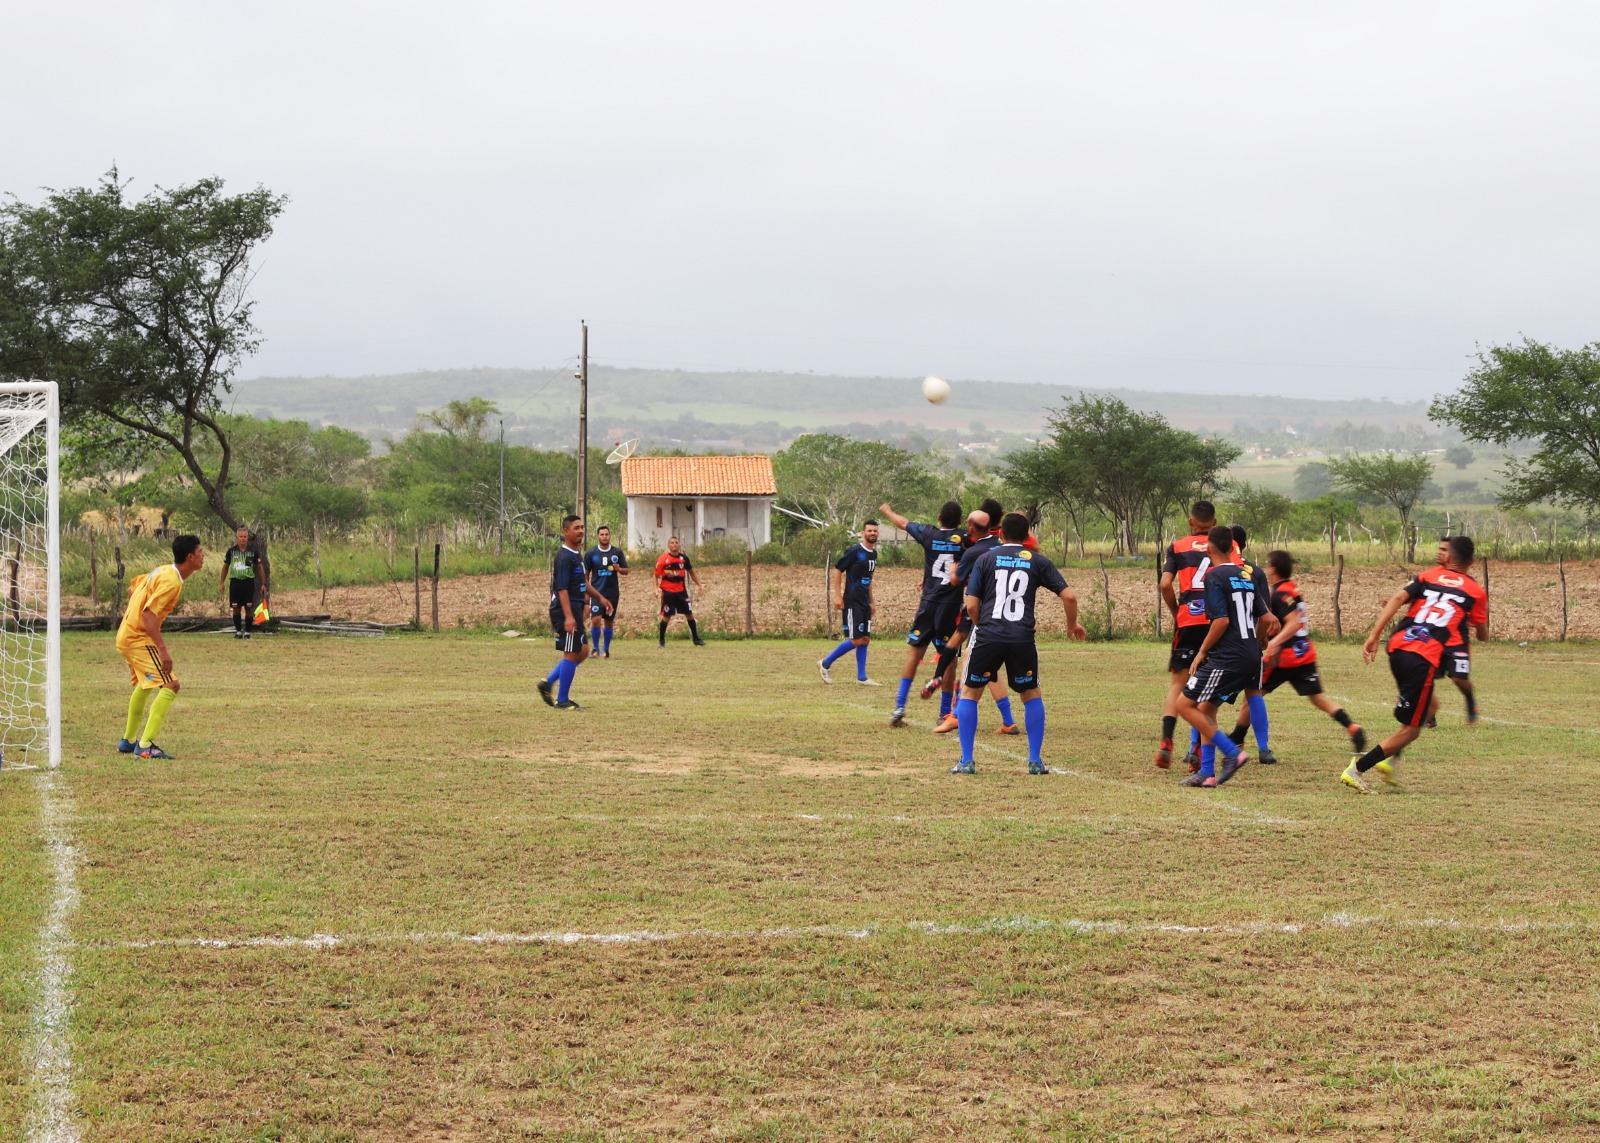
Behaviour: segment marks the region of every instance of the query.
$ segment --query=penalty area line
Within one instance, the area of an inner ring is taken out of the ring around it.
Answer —
[[[34,1092],[27,1137],[30,1143],[75,1143],[82,1138],[72,1118],[72,1063],[70,1029],[73,1002],[70,986],[72,967],[70,921],[80,899],[76,880],[77,850],[70,829],[74,806],[59,769],[47,769],[39,779],[42,828],[52,892],[39,939],[38,994],[29,1019],[30,1053],[34,1076]]]
[[[257,949],[322,951],[385,945],[629,945],[694,940],[734,943],[813,938],[855,940],[900,936],[932,937],[1058,935],[1071,936],[1166,935],[1293,935],[1367,928],[1412,931],[1482,932],[1503,934],[1585,932],[1594,928],[1586,923],[1505,920],[1463,921],[1452,918],[1388,918],[1338,912],[1307,921],[1253,921],[1194,924],[1155,921],[1055,920],[1025,916],[1001,917],[975,923],[912,922],[861,926],[798,926],[743,930],[690,929],[601,932],[478,932],[430,931],[401,934],[325,934],[231,938],[177,938],[87,943],[76,947],[97,950],[199,949],[220,951]]]

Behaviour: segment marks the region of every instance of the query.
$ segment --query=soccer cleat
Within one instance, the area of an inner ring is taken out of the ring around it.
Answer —
[[[997,727],[995,734],[1013,736],[1020,735],[1021,731],[1019,727],[1015,724],[1010,724]]]
[[[234,634],[234,638],[237,640],[245,638],[243,631],[236,631]]]
[[[1389,760],[1381,760],[1375,764],[1374,769],[1378,772],[1383,783],[1391,787],[1400,788],[1397,770]]]
[[[536,687],[544,703],[549,706],[555,706],[555,700],[553,696],[554,688],[553,684],[547,679],[540,679],[536,685]]]
[[[1198,746],[1191,745],[1184,756],[1183,762],[1191,772],[1197,771],[1200,767],[1200,758]]]
[[[1476,710],[1467,712],[1465,721],[1468,726],[1473,726],[1478,723],[1480,716],[1480,712]]]
[[[1350,763],[1341,774],[1340,782],[1362,794],[1370,794],[1374,793],[1373,787],[1368,783],[1363,775],[1357,770],[1357,759],[1353,757]]]
[[[1353,725],[1347,730],[1356,754],[1364,754],[1367,748],[1365,730],[1359,725]]]
[[[658,649],[665,649],[666,645],[664,640],[658,640]]]
[[[935,728],[934,733],[938,734],[942,734],[957,730],[959,726],[958,718],[952,713],[944,716]]]
[[[831,673],[829,667],[824,660],[818,660],[817,665],[821,679],[826,684],[832,684]]]
[[[707,645],[706,641],[699,638],[692,639],[693,646],[702,647]]]
[[[1251,761],[1250,756],[1241,751],[1232,760],[1224,758],[1221,764],[1221,768],[1216,784],[1220,785],[1226,783],[1241,769]]]
[[[173,756],[164,751],[157,745],[152,743],[147,746],[139,746],[137,752],[138,757],[145,760],[172,760]]]
[[[970,761],[958,761],[952,768],[950,773],[955,774],[975,774],[975,764]]]
[[[919,691],[919,698],[924,701],[931,699],[932,696],[939,691],[941,684],[940,677],[936,676]]]
[[[1424,729],[1436,729],[1438,725],[1437,722],[1436,717],[1430,715],[1424,723]]]
[[[1261,748],[1258,753],[1257,760],[1261,765],[1272,765],[1277,764],[1278,760],[1274,754],[1268,748]]]
[[[1203,778],[1198,784],[1199,788],[1206,789],[1214,789],[1218,787],[1220,783],[1218,778],[1214,775]]]
[[[868,687],[878,687],[883,685],[870,678],[858,678],[857,681],[858,685]]]
[[[1050,772],[1048,766],[1041,762],[1030,761],[1028,767],[1028,774],[1033,775],[1046,775]]]
[[[1172,756],[1172,742],[1164,739],[1156,752],[1154,762],[1158,768],[1166,769],[1171,766]]]
[[[904,705],[895,708],[892,713],[890,723],[891,727],[902,727],[906,725],[906,713]]]
[[[1178,784],[1185,787],[1197,787],[1201,786],[1205,779],[1197,769],[1182,779]]]
[[[137,743],[124,738],[119,740],[116,748],[119,754],[131,754],[137,752]]]
[[[569,699],[564,701],[557,703],[555,708],[558,710],[566,710],[575,711],[583,709],[578,703]]]

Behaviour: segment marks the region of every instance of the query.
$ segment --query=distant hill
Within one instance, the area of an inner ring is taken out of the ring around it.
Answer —
[[[1124,390],[1084,390],[1074,386],[954,380],[949,401],[933,406],[920,396],[920,379],[750,372],[714,373],[598,367],[591,368],[589,409],[592,439],[596,442],[636,435],[657,446],[672,443],[774,449],[802,430],[834,429],[951,441],[1004,435],[1037,436],[1046,410],[1083,391],[1110,393],[1143,411],[1159,411],[1180,428],[1217,432],[1243,426],[1270,431],[1323,429],[1346,423],[1392,430],[1428,428],[1425,404],[1362,399],[1330,400],[1268,396],[1216,396]],[[233,404],[236,411],[336,424],[378,436],[406,431],[420,413],[452,400],[479,396],[495,401],[506,415],[507,435],[532,444],[567,441],[576,418],[577,384],[569,367],[549,370],[462,369],[362,377],[261,377],[238,382]]]

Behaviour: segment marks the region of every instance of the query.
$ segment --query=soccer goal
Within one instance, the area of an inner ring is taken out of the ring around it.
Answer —
[[[0,382],[0,753],[2,766],[59,766],[61,749],[59,481],[59,401],[54,382]]]

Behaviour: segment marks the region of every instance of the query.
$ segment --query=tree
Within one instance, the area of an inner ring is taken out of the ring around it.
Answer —
[[[1329,468],[1337,486],[1354,494],[1389,503],[1397,510],[1406,547],[1406,560],[1411,563],[1415,557],[1415,542],[1409,527],[1411,511],[1422,499],[1433,474],[1433,465],[1425,455],[1403,456],[1390,453],[1367,455],[1357,454],[1329,460]]]
[[[1251,536],[1265,536],[1275,527],[1290,518],[1294,503],[1287,497],[1264,487],[1241,481],[1231,484],[1228,491],[1228,505],[1231,510],[1231,522],[1243,525]]]
[[[1594,511],[1600,510],[1600,341],[1567,351],[1526,339],[1520,344],[1493,346],[1479,352],[1477,366],[1467,374],[1464,387],[1455,394],[1435,398],[1428,413],[1434,420],[1454,426],[1470,440],[1506,446],[1519,441],[1536,441],[1537,448],[1526,459],[1507,458],[1500,503],[1508,507],[1523,507],[1543,500]]]
[[[773,457],[776,481],[781,495],[809,516],[856,531],[884,500],[912,509],[923,506],[938,493],[934,476],[916,457],[894,446],[876,441],[859,441],[833,433],[814,433],[800,437]]]
[[[1475,460],[1475,453],[1469,448],[1463,445],[1456,445],[1446,449],[1444,456],[1445,461],[1455,466],[1458,470],[1465,469]]]
[[[1315,500],[1328,494],[1333,491],[1334,483],[1329,465],[1320,462],[1308,461],[1296,467],[1294,479],[1294,495],[1297,500]]]
[[[204,494],[208,507],[232,528],[240,523],[227,499],[233,448],[220,420],[221,402],[240,363],[260,345],[248,293],[253,249],[268,238],[287,200],[260,187],[238,197],[223,194],[223,180],[211,178],[132,201],[115,167],[95,187],[50,192],[37,207],[14,200],[0,208],[0,376],[57,381],[64,421],[85,441],[113,449],[148,436],[171,446]],[[211,469],[201,461],[200,443],[207,438],[216,446],[217,465]]]

